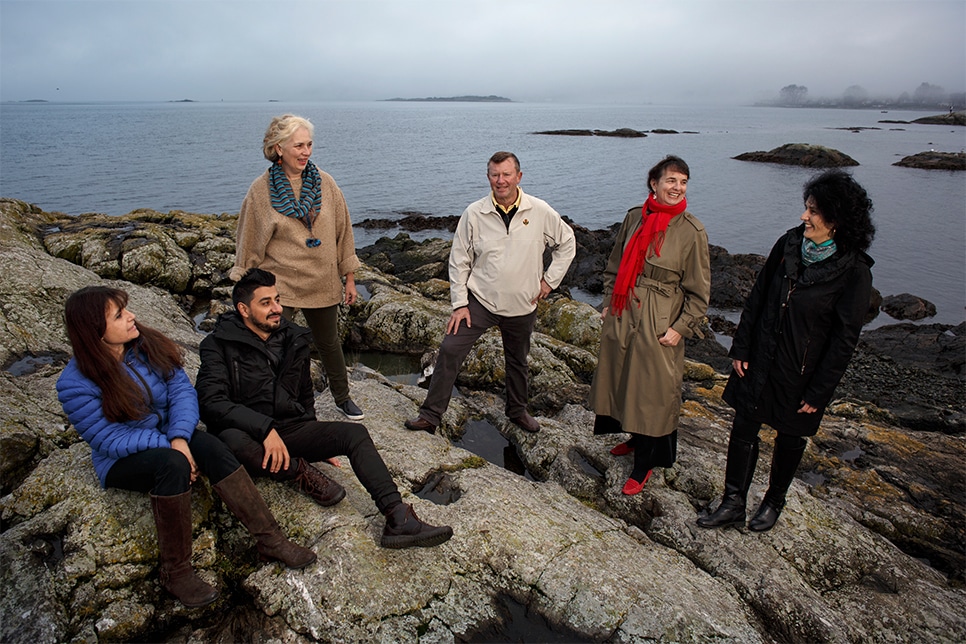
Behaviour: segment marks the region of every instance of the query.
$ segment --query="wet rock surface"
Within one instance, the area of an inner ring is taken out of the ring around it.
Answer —
[[[958,434],[901,427],[897,409],[872,404],[874,394],[902,386],[939,410],[932,386],[961,372],[963,327],[933,329],[934,360],[908,367],[905,359],[861,352],[855,370],[874,370],[880,379],[863,392],[841,392],[808,449],[784,513],[773,531],[757,535],[742,529],[700,530],[693,521],[721,496],[730,411],[720,400],[723,372],[696,360],[687,361],[677,464],[655,474],[639,496],[621,495],[633,459],[608,454],[620,437],[593,437],[593,414],[581,405],[596,359],[596,309],[561,296],[541,303],[531,359],[533,410],[543,431],[525,434],[503,416],[501,344],[495,335],[482,341],[436,436],[402,429],[426,393],[358,365],[351,372],[353,397],[367,413],[365,423],[405,497],[427,521],[452,524],[456,536],[439,548],[390,552],[377,546],[383,520],[348,466],[318,465],[349,491],[345,502],[324,509],[286,485],[260,479],[257,484],[288,535],[319,552],[319,562],[300,572],[258,562],[253,541],[203,481],[193,493],[194,564],[204,578],[220,587],[222,600],[204,609],[184,609],[158,585],[156,540],[147,495],[98,488],[87,447],[67,424],[53,386],[69,352],[62,324],[62,302],[73,289],[105,279],[91,270],[51,255],[41,241],[61,220],[17,201],[0,201],[0,290],[7,305],[0,314],[0,347],[5,368],[0,398],[4,477],[0,542],[0,640],[13,642],[112,641],[548,641],[821,641],[830,642],[961,641],[966,633],[963,544],[966,539],[966,447]],[[435,277],[408,284],[369,265],[356,276],[369,297],[346,312],[346,336],[375,349],[421,354],[437,347],[449,310],[446,284]],[[139,317],[185,346],[189,375],[196,371],[199,334],[184,308],[195,300],[202,261],[183,294],[121,280]],[[453,444],[475,419],[484,419],[508,440],[532,478],[503,469]],[[764,431],[762,455],[748,503],[754,508],[766,487],[773,433]],[[198,242],[219,243],[220,218],[199,216]],[[320,419],[341,420],[327,391],[316,396]],[[909,329],[907,339],[873,340],[896,350],[920,334]],[[173,236],[180,224],[150,234]]]

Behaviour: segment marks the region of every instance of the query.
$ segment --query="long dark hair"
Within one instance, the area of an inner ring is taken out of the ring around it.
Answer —
[[[65,305],[65,317],[67,332],[79,370],[101,389],[104,415],[110,422],[124,422],[141,418],[151,412],[143,387],[130,376],[120,360],[111,352],[102,340],[106,327],[106,317],[109,305],[113,304],[122,310],[128,304],[128,294],[123,290],[102,286],[89,286],[76,291],[69,296]],[[146,363],[168,379],[177,368],[183,367],[183,358],[178,345],[156,330],[136,321],[139,337],[126,344],[126,348],[136,347]]]

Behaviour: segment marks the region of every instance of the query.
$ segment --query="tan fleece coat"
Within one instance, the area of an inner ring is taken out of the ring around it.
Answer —
[[[343,276],[356,271],[362,265],[354,250],[354,239],[349,213],[342,193],[331,175],[321,171],[321,208],[310,235],[319,239],[322,244],[313,248],[306,246],[305,240],[310,237],[308,230],[299,219],[282,215],[271,207],[268,171],[253,181],[243,202],[238,218],[235,265],[230,272],[230,279],[238,281],[249,268],[258,267],[276,274],[280,301],[283,306],[308,309],[330,307],[343,301]],[[301,186],[293,186],[294,194],[299,194]]]

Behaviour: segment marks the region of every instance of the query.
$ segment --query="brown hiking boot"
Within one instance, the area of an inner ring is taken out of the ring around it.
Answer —
[[[293,481],[298,490],[309,496],[319,504],[328,507],[339,503],[346,495],[345,489],[303,458],[298,457],[296,475]]]

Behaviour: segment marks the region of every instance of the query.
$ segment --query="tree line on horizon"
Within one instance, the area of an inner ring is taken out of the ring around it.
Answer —
[[[911,92],[903,92],[897,97],[872,97],[866,89],[859,85],[850,85],[840,97],[809,98],[807,86],[792,84],[782,87],[776,99],[760,104],[788,107],[847,107],[866,108],[879,107],[940,109],[954,111],[966,108],[966,92],[948,92],[941,86],[924,82]]]

